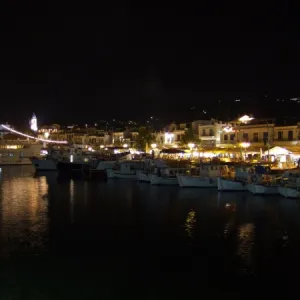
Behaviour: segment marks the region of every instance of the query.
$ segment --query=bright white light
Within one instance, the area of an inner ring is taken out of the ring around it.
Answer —
[[[189,143],[188,146],[191,150],[192,149],[195,147],[195,144],[193,143]]]
[[[73,163],[73,155],[70,155],[70,162]]]
[[[88,151],[93,151],[92,147],[88,147]]]
[[[50,132],[45,132],[44,135],[45,138],[48,139],[50,134],[48,133]]]
[[[240,144],[242,148],[248,148],[250,145],[250,143],[248,142],[244,142]]]
[[[115,149],[114,152],[114,154],[119,154],[121,152],[119,150]]]
[[[103,149],[104,147],[104,145],[100,145],[100,148]]]
[[[62,141],[48,140],[34,137],[20,132],[10,128],[11,127],[9,127],[5,125],[1,124],[1,126],[5,129],[9,130],[9,131],[20,135],[28,138],[40,141],[50,143],[65,144],[69,143],[66,141]]]
[[[41,155],[48,155],[48,151],[44,149],[42,150],[41,151]]]
[[[153,148],[153,149],[157,147],[157,144],[153,143],[152,145],[151,143],[151,148]]]
[[[124,144],[123,147],[126,148],[128,147],[128,144]]]
[[[238,120],[243,123],[246,123],[254,119],[253,117],[249,117],[248,115],[245,115],[240,118]]]
[[[226,126],[228,127],[223,128],[224,131],[228,133],[233,131],[233,128],[230,126]]]

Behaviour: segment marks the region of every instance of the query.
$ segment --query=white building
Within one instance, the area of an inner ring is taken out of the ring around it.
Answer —
[[[221,135],[224,128],[227,127],[227,124],[223,123],[220,121],[213,119],[209,120],[202,121],[202,123],[198,124],[198,136],[202,147],[219,147],[221,144]]]

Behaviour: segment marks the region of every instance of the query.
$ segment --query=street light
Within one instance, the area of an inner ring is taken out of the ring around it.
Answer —
[[[242,123],[247,123],[254,119],[253,117],[249,117],[248,115],[245,115],[241,117],[237,120]]]
[[[153,143],[152,145],[151,143],[151,147],[152,149],[157,148],[157,144]]]
[[[123,147],[126,148],[128,147],[128,144],[124,144]]]

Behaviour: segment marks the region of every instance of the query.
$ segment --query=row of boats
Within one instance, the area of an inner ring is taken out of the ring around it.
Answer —
[[[65,161],[49,157],[45,159],[31,159],[37,171],[57,171],[72,176],[80,174],[82,177],[109,179],[115,178],[122,179],[135,179],[141,182],[147,182],[153,185],[177,185],[181,187],[206,188],[216,188],[220,191],[248,191],[254,194],[269,195],[279,194],[285,197],[294,198],[300,198],[300,169],[286,170],[273,170],[266,166],[259,165],[255,166],[231,166],[227,165],[210,163],[185,166],[171,166],[165,160],[157,159],[128,160],[128,157],[121,157],[116,160],[107,160],[99,159],[92,161],[78,160],[72,161]]]

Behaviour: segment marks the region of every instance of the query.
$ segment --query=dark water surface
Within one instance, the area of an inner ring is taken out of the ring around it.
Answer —
[[[229,295],[234,298],[259,297],[264,293],[268,296],[279,295],[289,296],[298,294],[298,275],[300,258],[300,202],[279,197],[267,197],[253,196],[248,193],[219,193],[213,189],[182,189],[175,187],[158,187],[127,180],[111,180],[107,182],[59,181],[55,173],[46,173],[35,176],[32,167],[3,167],[0,176],[0,264],[0,299],[186,299],[219,297]]]

